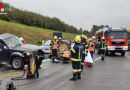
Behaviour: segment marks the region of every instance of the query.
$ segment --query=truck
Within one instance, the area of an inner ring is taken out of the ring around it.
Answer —
[[[53,33],[53,37],[56,36],[58,37],[56,38],[62,38],[62,33]]]
[[[41,61],[45,58],[43,56],[44,52],[42,52],[42,48],[39,46],[28,44],[23,44],[18,37],[12,34],[6,33],[5,34],[1,34],[0,37],[0,63],[6,62],[7,63],[10,65],[11,65],[12,68],[17,70],[19,69],[23,69],[24,65],[27,64],[25,52],[28,53],[35,53],[37,55],[38,59],[39,65],[43,62]]]
[[[98,30],[95,35],[96,36],[96,40],[97,44],[100,42],[102,37],[104,36],[105,37],[106,45],[106,55],[110,53],[114,55],[116,53],[121,53],[121,56],[125,56],[125,51],[129,50],[128,49],[128,41],[126,28],[104,28],[99,30]],[[99,47],[97,47],[98,49],[98,53],[99,51]]]
[[[130,52],[130,28],[126,28],[128,35],[128,49]]]

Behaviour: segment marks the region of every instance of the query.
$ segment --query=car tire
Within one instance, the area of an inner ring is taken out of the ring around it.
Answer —
[[[20,57],[16,57],[12,58],[11,62],[11,66],[14,70],[18,70],[23,69],[24,65],[23,59]]]

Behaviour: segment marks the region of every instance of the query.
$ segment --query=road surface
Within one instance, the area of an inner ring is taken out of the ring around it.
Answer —
[[[40,78],[38,79],[28,80],[14,81],[17,86],[17,89],[20,90],[130,90],[130,55],[129,57],[127,53],[125,57],[121,57],[120,55],[112,56],[106,56],[105,61],[102,61],[99,59],[95,61],[93,68],[91,68],[85,67],[83,72],[82,75],[82,80],[72,81],[68,80],[72,77],[72,71],[71,64],[64,64],[56,63],[52,63],[48,60],[44,61],[42,67],[39,72],[40,72]],[[99,58],[99,55],[94,55],[94,59]]]

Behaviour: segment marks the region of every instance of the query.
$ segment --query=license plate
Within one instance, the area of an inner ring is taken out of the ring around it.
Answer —
[[[120,46],[116,46],[116,48],[123,48]]]

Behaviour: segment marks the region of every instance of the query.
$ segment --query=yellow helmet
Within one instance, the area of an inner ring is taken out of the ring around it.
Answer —
[[[83,33],[81,36],[82,38],[87,39],[87,38]]]
[[[91,41],[93,39],[89,38],[88,41]]]
[[[57,36],[54,36],[54,39],[57,39]]]
[[[76,43],[81,43],[81,38],[80,37],[76,37],[75,40]]]

